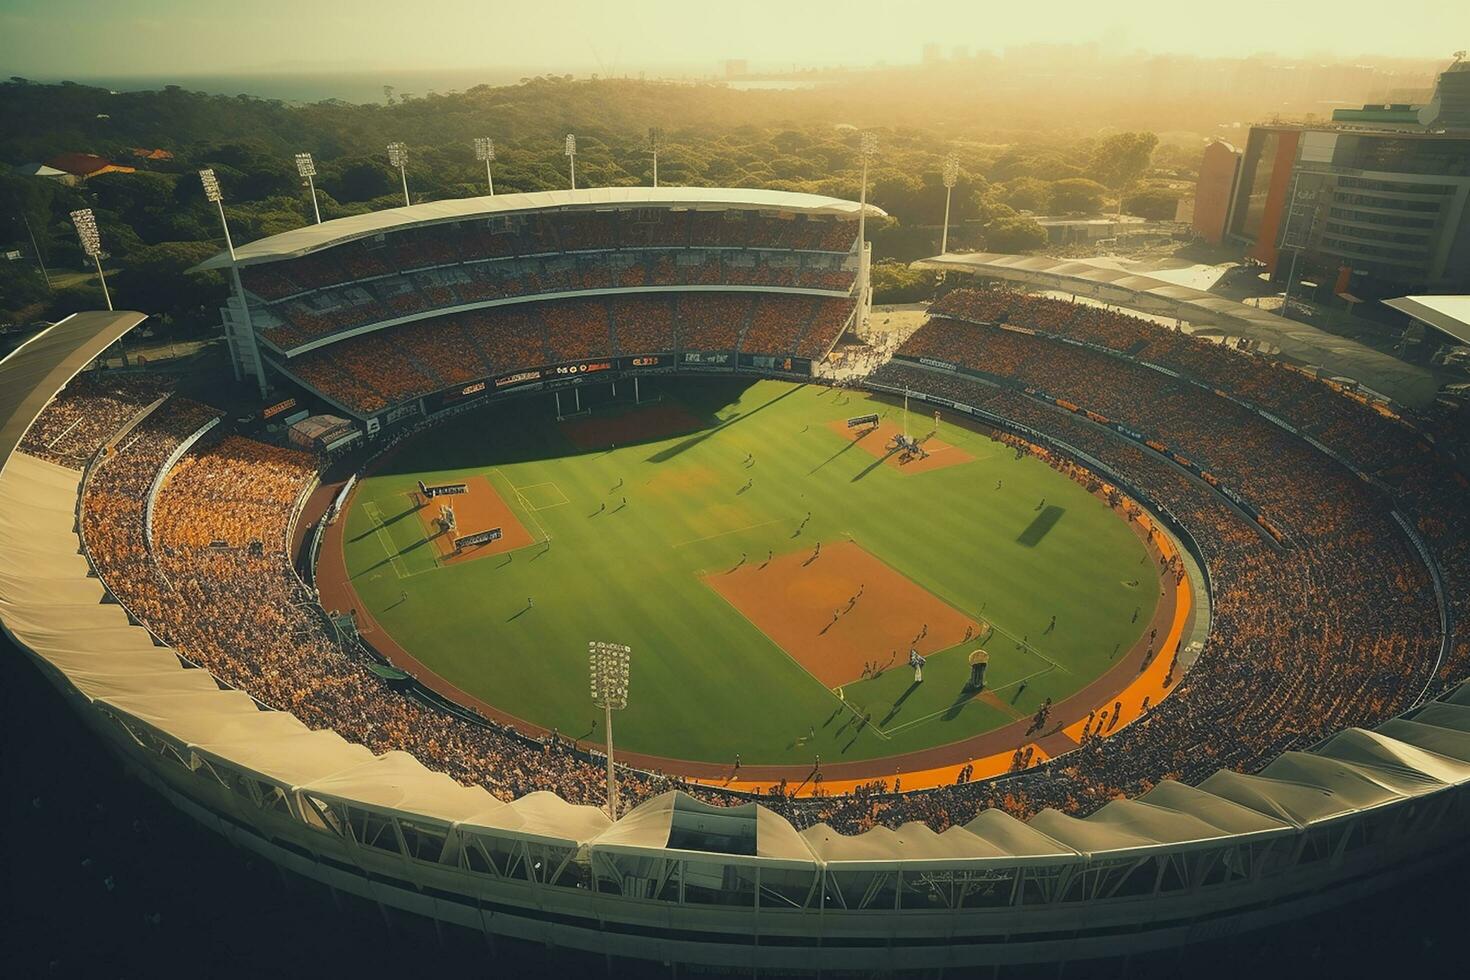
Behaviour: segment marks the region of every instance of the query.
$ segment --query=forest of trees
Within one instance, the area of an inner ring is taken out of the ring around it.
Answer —
[[[77,207],[95,208],[116,305],[154,314],[155,327],[178,333],[214,325],[226,285],[218,274],[189,274],[185,270],[224,246],[216,213],[204,198],[196,171],[211,166],[219,176],[236,245],[311,221],[311,205],[293,162],[295,152],[312,152],[318,167],[317,187],[323,219],[401,205],[401,190],[383,149],[393,139],[408,144],[408,183],[415,202],[483,194],[484,173],[470,146],[476,135],[496,140],[496,193],[560,188],[568,184],[562,136],[577,133],[579,187],[649,184],[648,127],[661,128],[661,184],[756,187],[858,197],[858,133],[833,97],[801,93],[739,92],[723,86],[540,77],[513,85],[397,100],[394,105],[290,104],[247,97],[211,96],[175,88],[126,94],[69,83],[42,85],[13,78],[0,89],[0,252],[21,252],[22,260],[0,263],[0,325],[46,319],[102,304],[67,215]],[[1159,146],[1153,133],[1122,132],[1099,139],[920,128],[915,124],[876,125],[881,148],[870,174],[869,199],[892,217],[871,227],[876,258],[906,261],[936,251],[946,198],[940,171],[948,153],[959,156],[961,175],[953,196],[951,248],[1013,251],[1040,248],[1046,235],[1026,213],[1088,212],[1116,202],[1149,218],[1162,215],[1166,190],[1150,184],[1153,167],[1185,175],[1196,165],[1197,149]],[[138,168],[138,173],[101,175],[80,186],[10,174],[10,167],[70,151],[91,152]],[[167,149],[173,160],[145,163],[132,158],[132,147]],[[36,253],[55,281],[48,289]]]

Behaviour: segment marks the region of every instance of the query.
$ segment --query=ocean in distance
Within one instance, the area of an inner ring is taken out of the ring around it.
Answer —
[[[387,69],[352,71],[231,73],[212,75],[170,75],[29,77],[36,82],[70,81],[119,91],[159,90],[171,85],[208,94],[234,96],[243,95],[295,103],[307,103],[333,99],[358,104],[385,103],[384,86],[392,86],[395,99],[406,95],[421,97],[433,92],[441,94],[469,89],[479,85],[503,86],[517,84],[521,79],[542,74],[570,74],[579,79],[588,78],[594,71],[581,68],[564,72],[511,67],[496,68],[399,70]],[[758,81],[733,81],[731,87],[757,89],[811,87],[812,82]],[[679,81],[694,82],[724,81],[707,74],[699,74],[691,65],[687,75],[665,67],[656,77]]]

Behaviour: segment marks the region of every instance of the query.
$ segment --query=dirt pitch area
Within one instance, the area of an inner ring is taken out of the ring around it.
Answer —
[[[416,512],[426,538],[432,540],[440,563],[449,564],[513,551],[534,543],[532,535],[519,521],[512,510],[482,474],[466,478],[467,493],[452,496],[427,498],[415,490],[410,495],[417,507]],[[497,526],[502,528],[502,537],[490,543],[464,548],[456,555],[453,544],[454,537],[468,536]],[[452,534],[441,533],[435,524],[441,504],[453,504],[458,529]]]
[[[700,419],[681,406],[671,403],[661,403],[656,405],[642,407],[637,410],[602,416],[594,415],[570,419],[562,423],[562,431],[568,441],[578,448],[590,450],[657,440],[691,432],[705,425]]]
[[[980,623],[942,601],[849,540],[824,546],[816,558],[812,549],[778,556],[768,562],[749,562],[735,569],[706,574],[702,579],[829,689],[861,679],[865,664],[877,662],[881,668],[906,667],[910,648],[926,656],[964,641],[967,628],[978,634]]]
[[[875,458],[882,460],[884,464],[904,473],[920,473],[973,461],[974,456],[927,433],[933,426],[932,420],[920,414],[918,427],[925,428],[925,433],[915,432],[915,436],[928,455],[921,458],[894,450],[895,436],[901,434],[901,427],[891,422],[883,421],[876,427],[849,429],[844,420],[834,420],[828,423],[828,427],[846,440],[854,442]]]

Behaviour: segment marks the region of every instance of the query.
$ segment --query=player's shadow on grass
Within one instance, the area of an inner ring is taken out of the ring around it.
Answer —
[[[881,466],[889,459],[897,453],[898,449],[890,449],[884,456],[876,458],[870,464],[857,474],[852,477],[850,482],[854,483],[859,481]]]
[[[394,554],[390,555],[351,577],[355,579],[365,576],[383,566],[389,564],[398,558],[402,557],[419,548],[429,544],[430,539],[424,538]]]
[[[979,696],[979,691],[962,690],[941,716],[942,721],[951,721],[958,717],[966,705]]]
[[[380,529],[385,529],[406,517],[418,511],[419,507],[411,507],[392,516],[370,528],[366,531],[350,539],[350,542],[357,542],[374,534]]]
[[[1066,512],[1064,508],[1048,504],[1016,540],[1018,544],[1033,549],[1052,529]]]
[[[847,444],[809,471],[808,476],[813,475],[830,463],[860,444],[862,439],[866,438],[869,433],[865,432],[853,439],[847,442]]]
[[[885,717],[878,724],[879,729],[885,726],[895,717],[900,713],[903,705],[906,701],[918,688],[921,682],[913,681],[905,691],[894,701]]]

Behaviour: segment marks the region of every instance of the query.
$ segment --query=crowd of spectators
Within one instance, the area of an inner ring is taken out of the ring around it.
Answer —
[[[301,295],[255,310],[256,324],[264,336],[286,351],[332,334],[389,320],[493,300],[556,292],[685,285],[727,285],[797,287],[849,292],[856,276],[830,256],[777,258],[779,253],[696,251],[576,255],[483,262],[410,273],[385,275],[370,281],[358,281]]]
[[[683,349],[818,358],[830,350],[853,313],[852,300],[785,294],[697,292],[668,295],[605,296],[498,307],[419,320],[349,338],[290,359],[289,371],[314,389],[357,414],[371,414],[450,387],[489,377],[617,354],[671,353]]]
[[[1428,439],[1388,437],[1413,431],[1373,407],[1304,375],[1148,324],[1141,344],[1083,327],[1095,350],[1066,342],[1038,312],[1025,321],[984,307],[985,316],[934,316],[869,380],[978,408],[1014,425],[1003,441],[1081,479],[1069,452],[1085,453],[1192,542],[1211,584],[1211,629],[1198,659],[1187,671],[1172,667],[1181,650],[1168,649],[1172,690],[1136,722],[1046,762],[1001,777],[901,795],[871,786],[860,793],[795,799],[774,791],[765,800],[800,827],[824,821],[845,833],[921,819],[938,831],[994,806],[1023,817],[1049,806],[1077,815],[1171,777],[1193,783],[1224,766],[1251,772],[1285,750],[1303,748],[1349,725],[1372,725],[1470,672],[1470,644],[1459,626],[1440,664],[1441,625],[1430,571],[1394,517],[1402,514],[1420,535],[1440,574],[1456,626],[1470,613],[1470,482]],[[547,788],[576,803],[601,803],[601,768],[557,739],[536,740],[439,711],[390,690],[330,634],[291,569],[285,541],[292,505],[315,472],[311,458],[236,437],[192,449],[163,483],[154,514],[155,542],[145,541],[143,513],[147,492],[167,456],[214,411],[176,396],[123,439],[95,469],[87,489],[82,525],[87,546],[109,588],[161,637],[232,685],[379,751],[402,749],[466,782],[481,783],[504,799]],[[695,349],[729,349],[738,338],[792,337],[787,325],[767,323],[767,299],[728,294],[697,305],[690,296],[643,298],[599,310],[621,350],[633,338]],[[516,342],[522,359],[567,348],[542,311],[518,310],[516,324],[481,312],[453,323],[463,350],[491,365]],[[34,431],[55,433],[89,409],[81,395],[54,403]],[[624,786],[634,802],[673,784],[663,777],[628,773]],[[1194,462],[1212,477],[1202,480],[1169,456],[1113,429],[1112,421]],[[1251,409],[1253,404],[1318,435],[1336,459]],[[1251,519],[1242,502],[1285,531],[1279,541]],[[919,367],[911,357],[959,365],[967,374]],[[735,798],[721,790],[693,787],[699,797],[719,804]],[[826,301],[805,300],[809,336]],[[1125,497],[1111,500],[1125,520],[1137,516]],[[1150,358],[1186,375],[1181,379],[1148,368]]]
[[[317,460],[306,454],[235,436],[192,448],[165,477],[154,508],[154,542],[146,540],[144,509],[150,487],[170,454],[217,411],[176,397],[165,412],[154,412],[95,469],[85,493],[82,530],[89,552],[110,591],[164,641],[189,660],[273,707],[291,711],[311,728],[329,727],[379,753],[401,749],[466,783],[479,783],[504,800],[545,789],[577,802],[602,801],[606,772],[595,760],[559,739],[532,740],[494,724],[473,722],[397,693],[368,669],[364,655],[340,644],[291,568],[287,537],[294,505],[316,473]],[[675,785],[662,777],[633,772],[622,777],[625,791],[640,800]]]
[[[154,401],[173,390],[175,379],[163,374],[134,375],[92,371],[79,376],[66,387],[37,419],[21,441],[20,448],[27,453],[73,469],[82,469],[104,443],[120,428]]]

